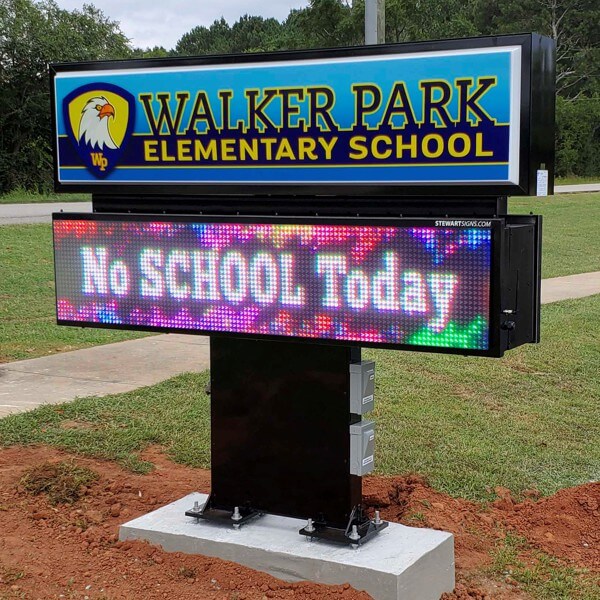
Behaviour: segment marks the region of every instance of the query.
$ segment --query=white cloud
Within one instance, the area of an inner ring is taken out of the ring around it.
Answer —
[[[93,4],[111,19],[119,22],[125,35],[130,38],[134,46],[143,47],[163,46],[168,49],[173,48],[182,35],[198,25],[208,26],[217,19],[223,17],[231,24],[245,14],[272,17],[283,20],[292,8],[299,8],[307,5],[309,0],[261,0],[261,2],[250,2],[242,0],[164,0],[160,2],[152,3],[147,0],[88,0],[58,0],[57,5],[68,10],[81,9],[84,3]]]

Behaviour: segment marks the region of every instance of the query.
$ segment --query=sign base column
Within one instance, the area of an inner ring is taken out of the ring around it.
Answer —
[[[353,524],[361,527],[368,519],[362,517],[362,478],[350,474],[350,427],[352,416],[349,411],[350,363],[360,361],[360,349],[341,346],[212,337],[211,342],[211,454],[212,490],[208,505],[199,511],[188,511],[188,516],[223,521],[227,514],[230,522],[240,524],[258,513],[270,513],[314,521],[318,529],[333,528],[344,531]]]

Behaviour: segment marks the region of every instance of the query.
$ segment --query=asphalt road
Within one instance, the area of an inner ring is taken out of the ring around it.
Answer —
[[[51,222],[51,214],[54,212],[91,212],[92,208],[91,202],[65,202],[63,203],[39,203],[17,204],[4,204],[0,205],[0,225],[4,225],[38,223],[44,223]]]

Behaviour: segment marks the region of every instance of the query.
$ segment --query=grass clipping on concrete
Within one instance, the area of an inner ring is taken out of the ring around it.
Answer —
[[[363,358],[376,360],[376,409],[371,416],[377,423],[376,467],[379,474],[418,473],[425,476],[436,490],[477,501],[495,498],[494,486],[508,487],[517,499],[525,490],[535,488],[547,495],[562,488],[598,479],[600,459],[600,418],[600,295],[542,306],[542,343],[514,349],[501,359],[378,350],[363,351]],[[153,386],[113,396],[83,398],[67,404],[43,406],[33,411],[0,419],[0,445],[47,444],[72,452],[116,460],[136,472],[147,472],[152,466],[140,459],[140,452],[150,444],[163,445],[173,460],[190,466],[210,467],[210,398],[204,393],[208,378],[207,372],[179,376]],[[79,427],[66,426],[75,421]]]
[[[72,461],[65,461],[57,463],[46,462],[34,466],[26,470],[19,482],[20,487],[32,495],[46,494],[50,503],[54,505],[74,503],[80,498],[85,488],[98,479],[98,474],[87,468],[79,466]]]

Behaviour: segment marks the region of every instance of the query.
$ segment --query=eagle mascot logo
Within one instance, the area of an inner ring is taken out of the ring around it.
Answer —
[[[85,168],[97,178],[105,178],[118,164],[133,130],[135,103],[133,96],[123,89],[112,84],[95,83],[79,87],[71,92],[65,99],[63,105],[63,113],[73,146]]]
[[[80,144],[85,143],[93,149],[103,150],[107,148],[114,150],[119,148],[111,136],[110,129],[110,119],[115,117],[115,109],[105,97],[93,97],[88,100],[83,109],[79,126],[78,139]]]

